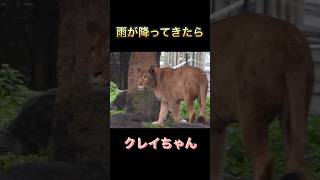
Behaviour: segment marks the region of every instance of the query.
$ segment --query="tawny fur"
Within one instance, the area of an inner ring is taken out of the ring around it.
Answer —
[[[181,122],[180,113],[180,103],[183,99],[186,103],[189,117],[189,122],[192,123],[195,117],[194,105],[194,100],[199,97],[200,105],[200,116],[205,119],[205,109],[206,99],[208,88],[208,81],[205,73],[201,69],[189,66],[185,66],[180,68],[174,69],[168,67],[166,68],[151,68],[147,71],[143,71],[139,70],[139,77],[138,86],[143,88],[145,87],[149,88],[153,90],[156,96],[161,102],[161,106],[158,120],[153,123],[158,124],[162,124],[167,116],[168,110],[172,112],[175,122]]]
[[[212,140],[213,148],[212,180],[223,180],[223,162],[226,126],[230,122],[239,122],[244,144],[252,160],[254,171],[254,180],[270,180],[272,176],[272,160],[268,145],[268,126],[277,116],[280,121],[284,137],[284,144],[288,155],[287,166],[287,175],[283,178],[294,176],[304,179],[304,162],[307,116],[313,88],[313,66],[310,49],[304,35],[294,26],[284,21],[252,13],[243,13],[211,24],[211,52],[213,67],[213,101],[212,108],[214,117],[212,125],[213,129],[213,136]]]

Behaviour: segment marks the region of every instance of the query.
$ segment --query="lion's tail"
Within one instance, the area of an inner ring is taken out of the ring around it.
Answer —
[[[280,180],[300,180],[304,179],[304,157],[305,153],[306,133],[307,118],[313,89],[313,74],[312,59],[309,48],[307,47],[307,43],[305,48],[296,48],[294,43],[289,45],[289,52],[291,60],[297,62],[302,62],[300,67],[295,66],[289,67],[286,73],[286,86],[288,94],[287,101],[287,118],[284,122],[287,130],[286,131],[288,151],[287,173]]]

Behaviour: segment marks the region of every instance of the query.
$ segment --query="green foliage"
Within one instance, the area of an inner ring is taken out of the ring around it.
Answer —
[[[248,177],[252,176],[252,164],[244,147],[243,146],[242,141],[240,137],[240,131],[237,125],[233,125],[228,128],[228,136],[227,140],[225,166],[225,172],[229,175],[236,177]],[[320,117],[314,117],[309,119],[309,123],[307,128],[307,132],[308,136],[306,148],[306,160],[307,164],[306,169],[306,173],[310,178],[312,180],[320,179],[320,130]],[[287,155],[284,151],[281,130],[278,121],[274,121],[271,125],[269,129],[269,140],[274,162],[274,173],[279,176],[284,174],[285,170]]]
[[[14,119],[18,111],[26,100],[28,90],[27,89],[24,85],[23,79],[23,75],[18,72],[18,71],[13,69],[7,64],[3,64],[1,65],[0,74],[0,127],[6,127],[11,120]]]
[[[320,117],[314,117],[310,119],[309,124],[307,128],[308,136],[306,148],[306,157],[308,165],[307,168],[307,174],[311,177],[313,177],[310,179],[320,179],[320,130]]]
[[[2,170],[6,170],[17,165],[27,163],[44,162],[48,161],[49,154],[48,151],[43,151],[36,154],[20,156],[12,154],[0,155],[0,169]]]
[[[188,119],[188,112],[187,110],[185,101],[182,101],[180,105],[180,113],[181,117],[185,118],[183,119]],[[210,97],[207,97],[206,100],[206,117],[210,117]],[[199,101],[197,100],[195,100],[194,105],[194,109],[196,113],[196,117],[199,117],[200,109]]]
[[[229,127],[228,128],[228,135],[226,149],[226,155],[225,159],[226,165],[225,171],[228,175],[237,176],[235,177],[243,176],[247,176],[247,175],[252,173],[252,168],[245,150],[243,146],[242,147],[242,142],[240,136],[240,130],[237,125],[233,125]]]
[[[111,82],[110,85],[110,104],[114,101],[119,94],[120,93],[117,85],[113,82]],[[121,109],[114,109],[116,110],[111,110],[110,113],[111,116],[117,114],[125,112],[125,110]]]
[[[113,82],[110,82],[110,103],[112,103],[116,98],[119,94],[119,90],[117,85]]]

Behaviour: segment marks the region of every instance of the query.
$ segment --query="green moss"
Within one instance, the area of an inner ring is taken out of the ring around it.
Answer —
[[[27,163],[44,162],[48,161],[48,156],[49,158],[48,151],[43,151],[39,153],[31,155],[27,155],[21,156],[23,155],[18,155],[10,154],[0,155],[0,169],[5,171],[6,170],[17,165]]]
[[[123,113],[126,111],[123,109],[117,109],[115,110],[111,110],[110,113],[111,116],[116,114]]]

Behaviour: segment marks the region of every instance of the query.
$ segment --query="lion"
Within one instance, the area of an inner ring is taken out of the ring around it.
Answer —
[[[173,69],[169,67],[163,68],[150,67],[149,71],[143,71],[140,69],[138,69],[138,89],[143,90],[147,88],[153,90],[156,96],[161,102],[159,117],[157,121],[153,122],[153,124],[163,125],[163,124],[169,110],[171,111],[173,115],[174,121],[178,123],[183,122],[180,118],[180,103],[183,99],[186,103],[187,109],[189,117],[188,118],[189,123],[192,123],[195,117],[194,105],[194,101],[197,97],[199,99],[200,109],[200,115],[199,119],[203,120],[206,118],[205,115],[206,98],[208,89],[208,82],[206,74],[200,69],[195,67],[188,66],[184,66],[176,69]]]
[[[288,155],[286,172],[282,180],[294,179],[299,180],[304,179],[304,163],[307,117],[313,89],[313,63],[309,46],[304,36],[294,25],[282,20],[253,13],[242,13],[211,24],[211,54],[214,69],[213,84],[215,84],[213,90],[213,123],[211,123],[213,131],[213,137],[211,142],[213,146],[213,169],[211,179],[218,180],[223,180],[223,162],[226,128],[230,122],[239,122],[241,130],[243,142],[253,163],[255,180],[272,180],[272,161],[271,154],[268,148],[268,127],[274,119],[279,119],[284,137],[284,146]]]
[[[108,85],[109,68],[107,60],[110,53],[110,49],[107,46],[106,39],[107,41],[107,35],[106,31],[101,31],[101,32],[94,34],[96,35],[92,37],[91,41],[90,56],[91,59],[88,70],[89,74],[89,82],[91,86],[94,90],[104,90]]]

